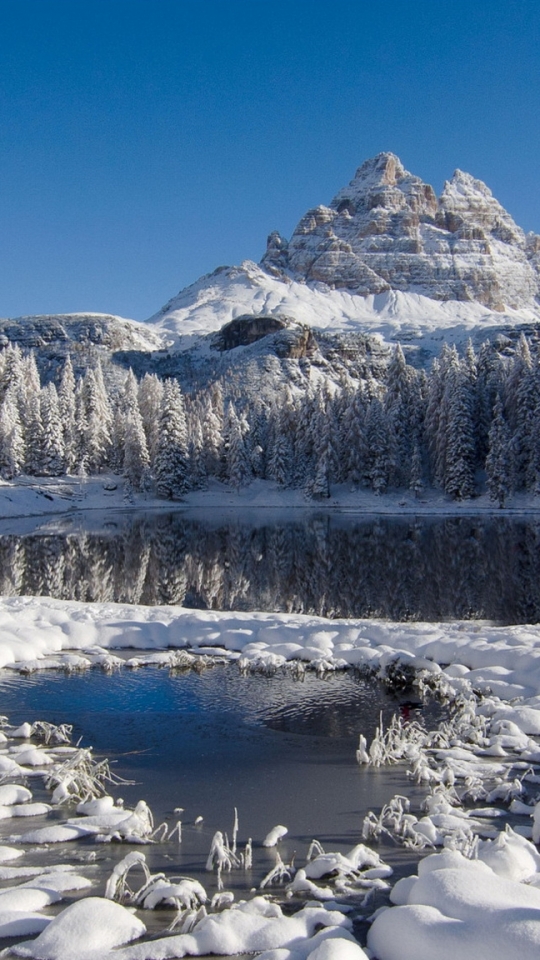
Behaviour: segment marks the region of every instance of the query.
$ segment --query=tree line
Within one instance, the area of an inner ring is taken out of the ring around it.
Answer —
[[[338,384],[316,373],[301,388],[276,366],[272,392],[239,382],[231,392],[220,378],[206,388],[184,393],[176,378],[162,379],[148,372],[139,381],[130,370],[121,385],[107,382],[99,362],[76,379],[69,356],[57,382],[42,383],[34,355],[10,344],[0,353],[0,472],[6,480],[25,474],[32,476],[89,475],[112,471],[124,477],[126,491],[152,491],[163,498],[180,499],[190,490],[204,488],[212,477],[239,489],[258,479],[269,479],[282,488],[301,488],[309,498],[325,500],[336,483],[378,492],[408,488],[418,496],[426,486],[437,487],[456,500],[472,497],[486,484],[492,498],[502,506],[514,490],[540,491],[540,363],[523,334],[509,357],[487,341],[476,354],[470,343],[461,357],[456,348],[445,345],[428,372],[409,365],[398,343],[382,376],[357,379],[344,374]]]

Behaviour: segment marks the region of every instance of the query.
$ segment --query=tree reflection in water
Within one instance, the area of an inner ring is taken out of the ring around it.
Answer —
[[[182,605],[195,608],[278,611],[338,617],[381,617],[396,620],[423,620],[485,618],[499,622],[538,622],[540,618],[540,525],[506,518],[372,519],[367,521],[310,514],[309,520],[254,525],[241,519],[211,524],[179,512],[138,514],[95,532],[85,531],[0,536],[0,592],[5,595],[42,595],[86,601]]]

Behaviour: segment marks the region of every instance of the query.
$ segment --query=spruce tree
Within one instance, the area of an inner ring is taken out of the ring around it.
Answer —
[[[165,381],[159,423],[159,433],[154,468],[155,483],[157,495],[169,499],[180,499],[189,488],[189,470],[186,420],[182,394],[177,381],[172,379]]]
[[[138,406],[136,406],[126,414],[123,465],[123,472],[130,488],[139,491],[142,487],[145,474],[149,467],[149,458],[145,434]]]
[[[59,476],[65,472],[65,449],[57,390],[52,382],[41,391],[41,412],[42,426],[41,449],[41,467],[44,474],[50,476]]]
[[[513,490],[513,470],[512,443],[508,426],[504,414],[503,405],[499,395],[494,408],[494,415],[489,435],[489,450],[486,460],[486,470],[487,482],[490,498],[499,503],[499,507],[504,507],[506,500]]]
[[[237,415],[232,400],[228,405],[226,418],[227,428],[226,453],[226,472],[229,483],[237,489],[248,485],[252,479],[252,471],[244,440],[245,430],[241,419]]]
[[[25,460],[24,442],[17,405],[11,391],[7,391],[0,409],[0,473],[6,479],[12,479],[21,473]]]
[[[71,473],[75,468],[77,460],[77,441],[76,428],[75,379],[71,359],[68,354],[65,362],[60,383],[58,394],[59,411],[62,429],[64,449],[65,468],[67,473]]]

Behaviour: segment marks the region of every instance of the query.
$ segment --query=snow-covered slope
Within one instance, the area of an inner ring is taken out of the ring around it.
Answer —
[[[272,232],[261,266],[246,260],[239,266],[221,267],[179,293],[148,321],[163,333],[178,338],[215,332],[225,323],[241,315],[280,315],[325,331],[380,333],[385,339],[461,341],[471,333],[540,321],[540,236],[524,233],[482,182],[458,170],[437,198],[431,186],[406,171],[396,156],[386,152],[362,164],[349,185],[338,192],[330,204],[306,212],[289,241]]]
[[[182,291],[149,320],[164,337],[190,338],[185,344],[192,343],[192,336],[215,332],[232,319],[245,315],[285,316],[320,330],[331,332],[363,332],[382,335],[385,340],[427,340],[460,342],[476,331],[488,334],[491,329],[540,321],[540,309],[533,306],[495,311],[477,302],[437,301],[418,293],[390,290],[385,293],[362,296],[345,289],[333,289],[326,284],[302,282],[285,275],[277,277],[251,261],[244,261],[240,266],[220,268]]]

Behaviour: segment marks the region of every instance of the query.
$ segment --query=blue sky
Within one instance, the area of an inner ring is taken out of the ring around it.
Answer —
[[[361,161],[385,149],[398,153],[407,168],[439,189],[457,166],[484,180],[521,226],[540,233],[540,3],[536,0],[323,0],[0,0],[0,316],[92,310],[145,319],[185,285],[221,264],[261,258],[269,231],[277,228],[287,237],[307,208],[328,200],[350,180]]]

